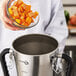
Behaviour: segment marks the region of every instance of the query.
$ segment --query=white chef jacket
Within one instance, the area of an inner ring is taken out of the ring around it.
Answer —
[[[15,31],[10,30],[4,27],[3,23],[0,21],[0,53],[3,49],[7,48],[11,48],[13,40],[20,36],[28,34],[44,34],[54,37],[59,43],[59,50],[60,48],[59,52],[61,53],[63,52],[64,44],[65,46],[65,41],[68,35],[68,33],[67,26],[65,21],[64,12],[61,0],[31,0],[31,4],[33,8],[34,7],[35,10],[39,12],[40,19],[38,24],[35,26],[31,28],[23,30]],[[9,71],[11,71],[10,76],[16,76],[16,73],[14,69],[13,68]],[[2,70],[0,73],[0,76],[3,76],[2,72],[1,74]]]

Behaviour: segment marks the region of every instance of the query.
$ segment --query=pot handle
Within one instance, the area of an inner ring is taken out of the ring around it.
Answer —
[[[57,62],[58,58],[64,59],[68,64],[67,73],[66,71],[66,76],[71,76],[73,65],[73,63],[71,57],[66,54],[61,54],[63,55],[56,55],[51,57],[52,67],[53,70],[58,74],[63,70],[61,69],[56,69]]]
[[[6,48],[8,49],[4,49],[1,53],[0,57],[1,59],[1,63],[4,74],[4,76],[10,76],[8,71],[5,59],[5,55],[9,53],[10,48]]]
[[[66,76],[71,76],[72,69],[73,67],[73,63],[71,57],[66,54],[62,54],[62,58],[66,60],[68,62],[68,66],[66,74]]]

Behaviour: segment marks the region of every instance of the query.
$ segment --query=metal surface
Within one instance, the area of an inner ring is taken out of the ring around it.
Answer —
[[[17,39],[13,42],[14,53],[16,64],[18,75],[19,76],[53,76],[53,73],[52,68],[50,62],[51,55],[52,57],[55,53],[55,51],[57,51],[58,44],[56,40],[54,38],[43,35],[39,35],[35,34],[33,35],[28,35],[21,37]]]
[[[59,73],[55,73],[57,72],[53,71],[53,76],[66,76],[67,68],[68,65],[67,65],[65,60],[63,59],[61,63],[62,63],[62,66],[63,70]]]

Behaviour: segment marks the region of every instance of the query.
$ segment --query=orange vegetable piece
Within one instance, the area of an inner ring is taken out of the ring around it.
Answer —
[[[23,9],[24,11],[26,8],[26,4],[23,3],[21,6]]]
[[[19,18],[19,15],[17,11],[14,12],[14,17],[17,18]]]
[[[17,7],[18,7],[22,4],[24,3],[22,2],[24,1],[21,0],[17,1]]]
[[[24,12],[23,8],[21,7],[23,6],[19,6],[18,11],[22,13]]]
[[[25,17],[23,16],[21,16],[20,19],[22,22],[25,22]]]
[[[32,20],[32,24],[34,22],[33,18]]]
[[[23,16],[21,16],[20,19],[22,20],[26,17]]]
[[[39,13],[37,12],[38,11],[34,12],[33,18],[36,18],[37,17]]]
[[[31,9],[31,5],[26,5],[25,11],[29,12]]]
[[[15,1],[13,5],[13,6],[17,6],[17,1]]]
[[[11,8],[8,9],[8,10],[10,13],[10,15],[13,15],[13,12]]]
[[[17,9],[17,7],[15,6],[11,6],[12,11],[18,10]]]
[[[23,23],[22,24],[22,25],[27,26],[29,26],[29,24],[25,22]]]
[[[34,13],[33,12],[29,12],[28,15],[29,17],[33,17]]]
[[[29,24],[27,23],[23,24],[26,26],[29,26]]]
[[[32,21],[31,17],[27,17],[26,19],[26,23],[28,23],[30,25]]]
[[[12,18],[15,20],[16,18],[13,16]]]
[[[25,17],[26,16],[25,13],[21,13],[23,14],[21,15]]]
[[[19,23],[20,23],[20,19],[16,19],[16,22]]]

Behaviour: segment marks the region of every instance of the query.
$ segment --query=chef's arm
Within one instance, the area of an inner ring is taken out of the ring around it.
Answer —
[[[63,6],[61,1],[63,0],[52,0],[52,1],[51,5],[52,3],[51,12],[52,10],[51,14],[51,18],[50,23],[46,28],[45,32],[51,36],[55,38],[56,38],[56,39],[59,43],[59,53],[62,53],[65,45],[66,40],[68,35],[68,31],[65,19],[63,7]]]

